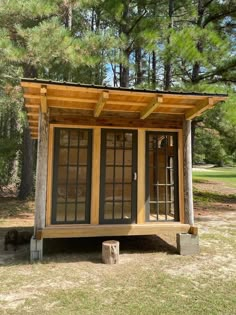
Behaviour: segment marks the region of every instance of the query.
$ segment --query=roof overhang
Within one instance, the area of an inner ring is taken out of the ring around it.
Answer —
[[[21,84],[24,94],[24,102],[27,113],[29,125],[31,131],[31,135],[34,139],[38,137],[38,120],[39,112],[47,112],[48,108],[52,109],[55,108],[67,110],[80,110],[89,112],[91,117],[98,118],[102,116],[104,112],[110,112],[116,115],[116,113],[137,113],[140,120],[150,119],[150,117],[158,119],[159,116],[164,114],[170,116],[190,120],[200,115],[205,111],[219,102],[226,100],[227,94],[210,94],[174,92],[170,92],[155,90],[141,90],[121,88],[115,88],[104,86],[85,85],[70,83],[54,82],[45,80],[27,79],[22,79]]]

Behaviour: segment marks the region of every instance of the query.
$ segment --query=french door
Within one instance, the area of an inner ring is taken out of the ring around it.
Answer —
[[[105,224],[115,224],[136,223],[137,194],[137,132],[132,130],[106,129],[102,129],[101,134],[101,168],[100,191],[100,223]]]
[[[91,175],[92,159],[91,155],[92,145],[92,129],[83,129],[55,128],[54,139],[54,159],[53,182],[52,211],[52,224],[67,224],[90,223],[90,209],[91,187]]]
[[[159,132],[151,131],[146,133],[146,210],[146,221],[179,221],[178,182],[178,152],[177,133],[165,132]]]

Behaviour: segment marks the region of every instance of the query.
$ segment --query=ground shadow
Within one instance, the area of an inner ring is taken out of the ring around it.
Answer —
[[[230,203],[236,203],[236,194],[228,194],[230,195],[221,194],[213,192],[205,191],[200,191],[196,189],[195,191],[194,189],[194,197],[195,201],[211,202]]]
[[[109,239],[118,240],[120,243],[120,254],[130,254],[160,252],[165,252],[168,254],[176,254],[177,252],[176,248],[158,236],[154,235],[147,236],[132,236],[110,237],[75,238],[59,239],[44,239],[44,263],[55,262],[57,263],[62,262],[69,262],[88,261],[92,263],[101,263],[102,242]],[[0,265],[25,264],[29,264],[29,245],[20,245],[16,251],[9,244],[9,250],[4,252],[4,237],[9,228],[0,228]],[[16,228],[20,230],[32,230],[32,228],[18,227]]]

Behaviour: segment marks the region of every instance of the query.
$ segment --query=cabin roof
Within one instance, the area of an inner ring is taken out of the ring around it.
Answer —
[[[105,113],[109,112],[115,115],[118,113],[128,114],[133,113],[139,116],[139,120],[150,119],[157,119],[162,115],[185,119],[192,119],[227,98],[227,94],[198,93],[194,92],[178,92],[128,88],[91,85],[77,83],[23,78],[21,82],[24,94],[24,101],[27,112],[32,137],[37,139],[38,133],[38,118],[40,107],[42,111],[46,107],[52,108],[65,109],[69,111],[74,110],[87,111],[91,117],[100,117]]]

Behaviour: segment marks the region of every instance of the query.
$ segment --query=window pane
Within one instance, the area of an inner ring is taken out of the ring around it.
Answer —
[[[59,164],[61,165],[63,165],[67,164],[68,154],[68,149],[66,148],[60,148],[59,151]]]
[[[61,129],[60,132],[60,146],[68,146],[68,130],[66,129]]]
[[[85,221],[85,203],[78,203],[77,206],[77,221]]]
[[[131,166],[132,164],[132,151],[130,150],[125,150],[125,158],[124,165],[127,166]]]
[[[67,202],[75,202],[76,200],[76,185],[68,185],[67,188]]]
[[[83,146],[87,147],[88,145],[88,130],[86,130],[80,129],[79,132],[79,146],[81,147],[85,147]]]
[[[77,201],[83,202],[81,201],[85,202],[86,198],[86,185],[78,185],[77,190]]]
[[[112,219],[113,217],[113,203],[111,202],[106,202],[104,208],[104,219]]]
[[[67,216],[67,221],[75,221],[75,204],[73,203],[67,203],[67,210],[66,208],[67,212],[66,210]]]
[[[59,185],[57,188],[57,202],[65,202],[66,200],[66,186],[64,185]]]
[[[125,167],[124,170],[124,182],[128,183],[131,182],[132,182],[132,168],[130,167]]]
[[[123,163],[123,150],[119,149],[117,149],[116,152],[116,165],[121,165],[122,167]]]
[[[125,148],[132,148],[133,136],[133,134],[128,132],[126,132],[125,135]]]
[[[154,203],[151,203],[150,206],[150,218],[148,219],[153,220],[157,220],[157,210],[158,204]]]
[[[112,149],[107,149],[106,154],[106,165],[113,165],[114,163],[114,152],[116,152]]]
[[[116,183],[120,183],[122,182],[123,168],[121,167],[115,167],[115,181]]]
[[[78,145],[78,130],[76,129],[71,129],[70,132],[70,146],[74,146],[77,147]]]
[[[116,201],[121,200],[122,200],[122,184],[115,184],[115,194],[114,198]]]
[[[113,167],[106,167],[105,173],[106,172],[105,182],[107,183],[111,182],[110,183],[114,181],[113,172]]]
[[[65,184],[67,180],[67,167],[59,167],[58,170],[58,184]]]
[[[122,219],[122,203],[120,202],[115,202],[114,207],[114,219]]]
[[[80,166],[78,169],[78,183],[81,184],[86,184],[87,180],[87,167],[85,166]]]
[[[77,165],[77,161],[78,157],[77,154],[78,156],[78,149],[76,148],[70,148],[69,155],[69,164],[72,165]]]
[[[68,169],[68,184],[76,184],[77,182],[77,166],[69,166]]]
[[[57,204],[56,211],[56,221],[65,221],[65,205],[64,203],[62,204]]]
[[[113,148],[114,146],[115,139],[114,137],[114,133],[109,132],[108,134],[107,132],[106,139],[106,147],[109,148]]]
[[[105,199],[106,201],[110,200],[109,201],[113,200],[113,185],[112,183],[110,184],[106,184],[105,187]]]
[[[87,154],[87,148],[79,148],[79,164],[86,165],[87,165],[88,161]]]
[[[131,184],[124,184],[124,200],[129,201],[131,201]]]
[[[124,214],[123,218],[126,219],[130,219],[131,217],[131,202],[124,202]]]

